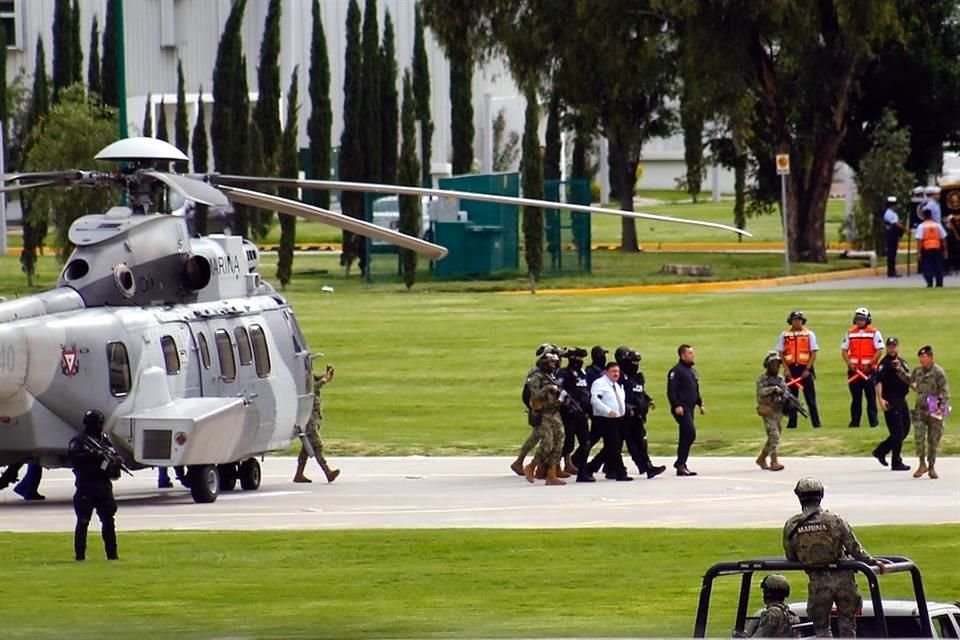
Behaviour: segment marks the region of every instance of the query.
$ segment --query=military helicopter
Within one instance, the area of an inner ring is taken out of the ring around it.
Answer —
[[[291,304],[258,274],[259,254],[256,245],[239,236],[216,234],[191,238],[183,218],[154,211],[155,198],[165,187],[196,203],[217,207],[232,202],[307,218],[416,251],[434,261],[448,253],[444,247],[318,207],[237,186],[247,184],[283,184],[304,188],[433,195],[619,215],[715,227],[739,233],[743,231],[714,223],[517,198],[388,185],[216,175],[192,176],[160,171],[157,166],[188,159],[176,147],[154,138],[123,138],[99,151],[95,159],[125,163],[115,172],[67,171],[5,175],[3,191],[53,187],[113,186],[124,191],[127,205],[79,218],[69,227],[68,238],[76,247],[63,266],[56,288],[0,304],[0,464],[12,469],[31,459],[47,467],[67,466],[67,442],[80,430],[84,412],[96,408],[107,416],[106,430],[130,469],[158,466],[186,467],[186,482],[196,503],[214,502],[221,491],[258,489],[262,476],[257,456],[288,447],[307,422],[312,408],[312,357]]]

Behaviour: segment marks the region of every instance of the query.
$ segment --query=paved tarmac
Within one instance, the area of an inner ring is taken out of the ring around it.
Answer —
[[[912,288],[922,289],[926,287],[923,277],[912,270],[910,276],[903,275],[898,278],[888,278],[884,275],[859,277],[811,282],[800,284],[786,284],[773,287],[756,288],[757,291],[781,292],[792,291],[828,290],[902,289]],[[960,287],[960,274],[949,274],[944,279],[944,288],[955,288]],[[755,289],[740,289],[739,292],[751,291]]]
[[[777,473],[760,470],[750,458],[701,457],[692,459],[689,466],[701,475],[689,478],[677,478],[671,470],[652,481],[643,476],[632,482],[607,481],[600,477],[596,483],[547,488],[541,480],[532,486],[509,470],[509,457],[390,457],[336,458],[330,461],[343,472],[336,482],[327,484],[315,464],[309,468],[313,484],[293,484],[290,480],[296,465],[294,458],[268,457],[263,461],[263,482],[259,491],[222,493],[214,504],[194,504],[186,488],[156,490],[156,470],[142,470],[114,485],[119,504],[118,525],[121,530],[202,530],[427,528],[718,527],[778,527],[799,507],[792,491],[797,479],[807,474],[821,478],[826,487],[825,508],[838,512],[855,525],[882,524],[925,524],[960,522],[960,456],[938,460],[939,480],[914,479],[910,472],[892,472],[872,458],[804,458],[783,460],[788,469]],[[41,488],[48,500],[26,503],[9,489],[0,492],[0,531],[69,531],[74,527],[72,474],[66,469],[46,471]]]

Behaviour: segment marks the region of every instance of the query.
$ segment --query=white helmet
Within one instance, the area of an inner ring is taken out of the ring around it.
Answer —
[[[868,309],[864,307],[860,307],[855,310],[854,315],[854,323],[859,316],[865,319],[869,325],[873,320],[870,313]]]

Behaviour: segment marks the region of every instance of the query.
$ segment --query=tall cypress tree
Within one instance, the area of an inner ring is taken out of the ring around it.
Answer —
[[[177,87],[177,103],[175,117],[175,146],[185,154],[189,152],[190,148],[189,137],[189,127],[185,94],[185,81],[182,67],[182,63],[178,58],[177,73],[178,80]],[[186,161],[182,161],[175,164],[175,170],[180,173],[186,173],[188,169]]]
[[[416,101],[413,93],[410,72],[405,70],[403,78],[403,92],[401,116],[402,143],[399,160],[398,180],[401,185],[416,186],[421,179],[420,167],[416,154],[417,147],[415,121],[416,115]],[[419,236],[421,232],[421,199],[417,196],[399,196],[399,231],[408,235]],[[410,289],[415,282],[418,255],[414,251],[407,249],[400,249],[401,265],[405,285]]]
[[[545,146],[543,164],[544,180],[559,180],[561,176],[561,143],[560,122],[561,112],[559,95],[555,90],[550,98],[547,123],[545,135]]]
[[[7,87],[6,64],[7,57],[6,42],[6,33],[5,29],[0,29],[0,130],[2,130],[2,145],[0,149],[4,162],[4,166],[9,170],[7,153],[8,139],[8,128]]]
[[[472,170],[473,158],[473,140],[474,136],[472,94],[472,71],[473,63],[471,53],[467,47],[453,47],[448,53],[450,60],[450,84],[452,147],[452,170],[455,175],[466,174]]]
[[[71,32],[70,41],[72,49],[70,61],[71,65],[70,84],[83,81],[82,65],[83,59],[80,23],[80,12],[78,0],[74,0],[72,5],[70,27]]]
[[[249,119],[247,146],[248,150],[248,162],[243,172],[252,175],[263,175],[266,171],[266,164],[268,160],[263,150],[263,139],[255,120]],[[247,207],[248,233],[250,238],[255,239],[265,236],[269,230],[273,212],[262,212],[259,208]]]
[[[326,40],[321,18],[319,0],[312,0],[311,62],[309,72],[309,89],[311,110],[307,126],[312,171],[310,176],[320,179],[329,179],[331,171],[331,145],[332,113],[330,98],[330,72]],[[330,193],[326,190],[315,191],[316,196],[315,201],[318,206],[325,208],[330,207]]]
[[[153,137],[152,94],[148,94],[146,102],[143,120],[142,133],[143,137]]]
[[[31,99],[24,128],[23,135],[27,140],[21,161],[25,162],[29,149],[29,139],[33,131],[42,121],[49,111],[50,105],[49,87],[46,74],[45,55],[42,36],[37,35],[36,56]],[[46,216],[40,216],[35,220],[31,213],[31,197],[29,192],[22,192],[21,199],[23,245],[20,259],[22,271],[26,274],[29,286],[33,286],[33,280],[35,275],[37,255],[42,249],[47,230]]]
[[[382,136],[380,89],[380,71],[381,63],[379,51],[379,32],[376,0],[366,0],[362,31],[362,46],[363,50],[361,84],[361,103],[362,123],[361,134],[364,168],[363,176],[366,180],[377,181],[381,178]]]
[[[234,76],[232,80],[233,94],[231,100],[234,113],[234,120],[231,149],[236,154],[229,164],[231,172],[242,174],[251,172],[251,163],[260,160],[252,157],[250,139],[250,114],[249,94],[247,80],[247,66],[246,57],[242,55],[240,63],[234,70]],[[257,227],[254,220],[256,213],[255,208],[245,205],[236,206],[237,233],[245,237],[254,238],[254,231]]]
[[[53,38],[54,47],[53,54],[53,103],[58,101],[60,91],[72,83],[73,68],[74,64],[72,58],[75,52],[75,48],[72,42],[73,31],[72,26],[72,13],[69,0],[56,0],[54,9]]]
[[[343,128],[341,133],[339,163],[339,171],[340,179],[346,181],[362,180],[364,175],[363,152],[361,142],[361,84],[362,62],[360,31],[361,20],[359,7],[356,0],[349,0],[346,23],[346,42],[344,76]],[[341,205],[343,213],[355,218],[363,218],[363,195],[355,192],[342,192],[341,197]],[[354,234],[343,230],[343,240],[341,262],[349,275],[351,265],[358,255]]]
[[[422,182],[422,186],[431,186],[431,165],[432,139],[434,127],[431,115],[430,102],[430,85],[429,66],[425,45],[423,19],[419,3],[415,7],[415,25],[413,59],[412,63],[413,71],[413,92],[415,100],[416,117],[420,125],[420,151]]]
[[[238,0],[233,4],[219,43],[213,74],[213,108],[210,133],[215,167],[218,172],[227,173],[232,172],[232,164],[239,155],[234,146],[236,132],[234,128],[236,122],[237,129],[242,128],[246,132],[247,124],[235,114],[236,106],[231,102],[235,97],[234,83],[237,69],[241,63],[242,49],[242,24],[246,0]]]
[[[117,28],[115,10],[115,4],[118,0],[108,0],[103,37],[103,53],[101,78],[102,82],[102,100],[104,105],[118,107],[117,65],[118,65],[116,42],[117,36]]]
[[[260,48],[260,58],[258,70],[258,99],[253,112],[253,120],[257,123],[262,139],[265,158],[265,168],[267,172],[272,172],[275,165],[275,158],[281,135],[279,114],[280,84],[278,60],[280,49],[280,29],[281,7],[280,0],[270,0]]]
[[[192,136],[192,151],[193,171],[202,174],[206,173],[209,167],[208,160],[209,148],[205,120],[203,98],[203,89],[201,85],[198,94],[198,113]],[[207,216],[208,206],[198,203],[195,205],[194,224],[194,232],[203,235],[207,233]]]
[[[283,132],[279,153],[278,167],[280,176],[286,178],[298,178],[298,67],[294,68],[289,87],[285,128]],[[296,233],[296,216],[280,213],[279,218],[281,233],[278,254],[277,277],[281,284],[281,288],[285,289],[292,276],[293,255]],[[279,196],[296,200],[296,189],[283,187],[280,191]]]
[[[99,50],[99,34],[97,16],[94,15],[92,23],[90,38],[90,56],[88,66],[88,90],[91,95],[96,95],[102,100],[101,64]]]
[[[165,141],[169,141],[169,135],[166,112],[165,105],[165,98],[161,97],[160,109],[157,124],[157,129],[156,138]]]
[[[381,102],[381,119],[382,151],[380,180],[386,183],[395,183],[397,176],[398,133],[398,100],[397,85],[398,73],[396,59],[393,24],[389,11],[386,11],[383,44],[380,50],[381,58],[380,72],[381,76],[380,98]]]
[[[538,133],[539,127],[539,112],[536,89],[533,83],[528,83],[525,93],[527,102],[525,114],[525,127],[523,137],[522,166],[522,185],[524,196],[533,199],[543,199],[543,170]],[[542,209],[533,207],[523,207],[523,219],[522,223],[525,248],[524,252],[528,270],[531,292],[535,291],[537,279],[542,272],[543,260],[544,219]]]

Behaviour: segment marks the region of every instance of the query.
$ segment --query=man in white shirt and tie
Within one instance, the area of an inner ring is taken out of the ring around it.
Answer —
[[[599,453],[578,475],[577,482],[594,482],[593,474],[605,463],[608,474],[614,475],[617,481],[631,481],[622,460],[622,442],[620,434],[619,422],[625,413],[624,391],[618,383],[620,375],[619,365],[614,361],[606,364],[603,375],[592,383],[590,395],[594,421],[603,440],[603,447]]]

